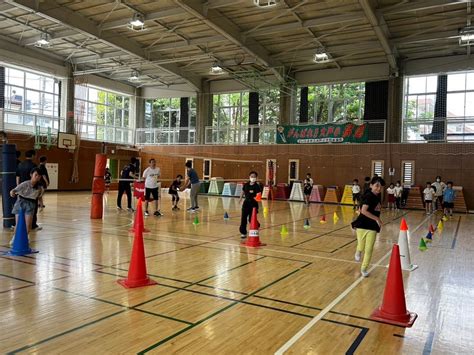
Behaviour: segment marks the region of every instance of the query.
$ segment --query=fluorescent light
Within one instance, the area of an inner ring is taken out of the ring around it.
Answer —
[[[216,63],[214,63],[211,68],[210,71],[211,74],[216,75],[224,74],[225,73],[222,67],[221,67]]]
[[[50,42],[50,37],[47,33],[43,33],[40,35],[40,39],[35,42],[35,46],[38,47],[44,47],[49,46]]]
[[[138,81],[139,79],[140,73],[137,71],[133,71],[130,77],[129,76],[129,81]]]
[[[133,17],[130,21],[129,24],[129,28],[136,31],[140,31],[146,29],[144,28],[145,22],[143,14],[135,13]]]
[[[324,63],[329,61],[329,57],[327,53],[326,52],[322,52],[320,53],[315,53],[313,61],[316,63]]]
[[[265,8],[272,7],[277,5],[277,0],[254,0],[254,5],[255,5],[261,8]]]
[[[472,27],[468,26],[460,30],[459,33],[460,38],[459,39],[459,45],[462,46],[467,46],[474,45],[474,27]]]

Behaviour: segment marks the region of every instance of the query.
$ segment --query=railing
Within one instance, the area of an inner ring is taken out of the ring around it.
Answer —
[[[425,119],[413,121],[408,120],[404,120],[402,126],[402,142],[412,143],[429,142],[474,142],[474,117],[464,117],[460,118],[445,118]]]
[[[33,134],[37,134],[37,132],[45,133],[49,131],[53,134],[57,134],[57,132],[65,130],[65,119],[52,116],[42,115],[20,111],[4,109],[0,109],[0,128],[5,131],[22,132]]]
[[[168,145],[191,144],[195,144],[196,132],[194,128],[173,128],[169,129],[155,128],[137,128],[135,134],[135,145]]]
[[[207,126],[205,132],[205,144],[237,144],[274,144],[276,141],[276,125],[247,125],[249,126],[229,127],[217,127]],[[368,127],[369,143],[382,143],[386,141],[386,120],[372,120],[370,121],[353,122],[356,123],[367,123]],[[344,122],[336,122],[339,123],[346,123]]]

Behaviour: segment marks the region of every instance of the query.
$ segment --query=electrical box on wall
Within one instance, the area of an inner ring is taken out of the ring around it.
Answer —
[[[59,167],[59,163],[47,163],[46,166],[48,173],[50,183],[48,187],[48,190],[57,190],[58,188]]]

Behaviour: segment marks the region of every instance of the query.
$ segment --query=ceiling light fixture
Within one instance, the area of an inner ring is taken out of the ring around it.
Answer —
[[[134,70],[129,78],[129,82],[130,81],[134,82],[139,81],[140,73],[138,71]]]
[[[39,39],[35,42],[35,46],[40,48],[43,47],[48,47],[50,44],[50,37],[48,33],[43,33],[40,35],[40,39]]]
[[[470,26],[468,26],[459,30],[459,37],[460,35],[459,41],[459,45],[462,46],[467,46],[474,45],[474,27]]]
[[[315,54],[313,60],[314,62],[320,64],[320,63],[324,63],[329,62],[329,55],[325,52],[319,52]]]
[[[211,68],[210,70],[210,74],[214,75],[218,75],[226,73],[225,72],[222,67],[221,67],[216,63],[214,63]]]
[[[140,31],[145,30],[144,24],[145,26],[145,20],[143,15],[139,13],[135,13],[132,19],[130,20],[129,25],[129,29],[136,31]]]
[[[266,8],[273,7],[277,5],[277,0],[254,0],[254,4],[258,7],[262,8]]]

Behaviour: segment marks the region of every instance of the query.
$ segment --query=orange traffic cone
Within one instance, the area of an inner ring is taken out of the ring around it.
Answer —
[[[416,319],[418,314],[407,311],[406,306],[403,281],[400,257],[399,246],[394,243],[392,250],[388,273],[386,283],[382,305],[372,313],[371,318],[372,319],[385,323],[406,327],[411,327]]]
[[[249,235],[246,242],[242,243],[242,245],[249,247],[254,247],[265,246],[266,244],[260,242],[259,235],[259,230],[258,232],[259,224],[257,218],[257,211],[255,207],[254,206],[252,213],[250,225],[249,230]]]
[[[258,193],[257,194],[255,198],[255,201],[260,202],[262,201],[262,193],[260,192]]]
[[[134,223],[131,229],[129,229],[129,233],[135,233],[136,231],[136,227],[139,226],[142,233],[147,233],[151,231],[147,229],[144,226],[144,221],[142,207],[142,199],[138,199],[137,205],[137,209],[135,213]]]
[[[323,215],[320,220],[321,225],[322,224],[326,223],[326,220],[325,215]]]
[[[128,274],[127,279],[120,279],[116,281],[125,288],[133,288],[154,285],[158,283],[150,279],[147,275],[145,255],[143,239],[143,234],[138,227],[135,232],[134,242],[132,252]]]

